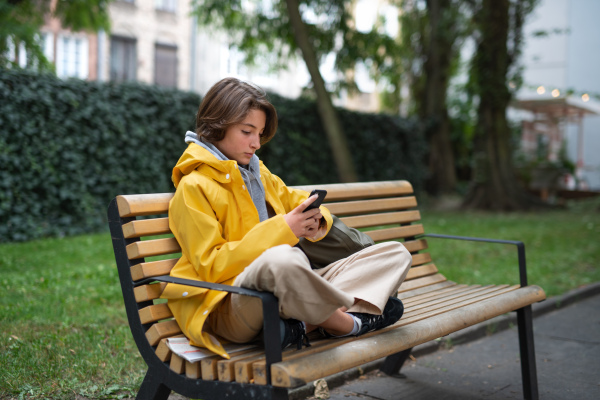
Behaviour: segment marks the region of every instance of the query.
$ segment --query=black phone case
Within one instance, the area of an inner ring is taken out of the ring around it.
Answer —
[[[326,197],[327,192],[328,191],[315,189],[316,190],[313,190],[309,196],[310,197],[314,195],[314,194],[318,194],[319,197],[305,209],[305,211],[312,210],[310,209],[318,208],[322,203],[325,197]]]

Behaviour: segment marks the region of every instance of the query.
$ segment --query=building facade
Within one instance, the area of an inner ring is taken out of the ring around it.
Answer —
[[[192,31],[189,1],[175,0],[117,0],[110,5],[111,32],[98,34],[98,79],[119,82],[131,80],[184,90],[190,90],[190,46]]]
[[[583,189],[600,190],[600,81],[597,72],[600,68],[600,26],[594,17],[600,13],[600,2],[593,0],[542,0],[534,10],[525,27],[526,43],[523,50],[524,86],[517,96],[517,101],[531,112],[524,117],[524,147],[539,150],[538,144],[547,149],[548,161],[555,161],[561,146],[565,146],[564,151],[571,162],[576,165],[576,187]]]
[[[308,76],[301,63],[292,62],[289,69],[274,72],[265,67],[248,68],[244,65],[242,56],[231,43],[227,34],[198,26],[191,12],[191,0],[116,0],[109,5],[111,32],[86,33],[70,31],[62,28],[58,20],[49,17],[42,31],[45,55],[55,64],[57,75],[63,78],[74,77],[82,79],[119,82],[134,81],[191,91],[203,94],[217,81],[229,75],[252,81],[266,89],[287,97],[298,97],[308,81]]]

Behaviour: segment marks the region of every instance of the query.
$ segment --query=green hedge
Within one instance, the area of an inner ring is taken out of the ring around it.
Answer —
[[[105,217],[108,203],[116,194],[170,191],[169,171],[185,146],[181,139],[184,131],[194,126],[194,114],[199,102],[199,95],[141,85],[135,83],[118,85],[76,80],[61,80],[51,75],[37,75],[27,72],[2,70],[0,76],[0,241],[16,241],[52,235],[67,235],[100,229],[106,226]]]
[[[173,191],[170,179],[171,169],[185,147],[183,140],[185,131],[193,128],[200,97],[196,94],[134,83],[118,84],[65,80],[49,75],[12,70],[0,70],[0,242],[27,240],[40,237],[68,235],[106,228],[106,210],[109,200],[118,194]],[[367,114],[340,110],[361,180],[409,179],[419,189],[423,174],[421,163],[425,146],[413,123],[391,116]],[[261,150],[260,156],[270,168],[289,184],[324,183],[337,181],[335,169],[313,100],[291,100],[272,95],[272,99],[279,112],[280,128],[275,138]]]

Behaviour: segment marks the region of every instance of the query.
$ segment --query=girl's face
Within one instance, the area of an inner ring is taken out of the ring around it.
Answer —
[[[260,147],[260,137],[265,128],[266,120],[266,114],[263,110],[251,109],[242,122],[231,126],[226,130],[224,138],[214,144],[226,157],[237,162],[242,165],[247,165],[254,154]]]

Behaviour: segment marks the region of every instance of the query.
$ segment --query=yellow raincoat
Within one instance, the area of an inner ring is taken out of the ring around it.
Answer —
[[[274,175],[260,162],[260,178],[264,187],[266,200],[277,215],[262,222],[246,187],[236,161],[221,161],[201,146],[190,143],[174,168],[172,178],[177,190],[169,205],[169,220],[170,228],[182,249],[182,256],[171,272],[171,276],[231,285],[239,274],[254,260],[266,250],[277,245],[287,244],[293,246],[299,242],[282,215],[291,211],[308,198],[308,192],[288,188],[281,179]],[[204,347],[224,357],[229,358],[221,344],[214,336],[203,330],[204,324],[208,316],[225,297],[228,293],[168,283],[161,297],[169,300],[168,304],[182,330],[192,345]],[[325,236],[332,224],[332,218],[328,210],[322,207],[321,211],[327,223],[326,231],[321,228],[318,240]]]

